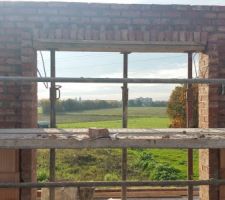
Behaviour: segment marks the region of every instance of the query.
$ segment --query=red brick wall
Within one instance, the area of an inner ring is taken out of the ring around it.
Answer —
[[[224,7],[191,6],[171,5],[127,5],[105,4],[68,3],[17,3],[1,2],[0,13],[0,17],[1,27],[10,32],[13,30],[22,30],[30,33],[32,39],[42,38],[61,39],[67,40],[71,39],[84,40],[104,40],[131,41],[135,40],[140,41],[193,41],[206,43],[209,34],[220,33],[225,33],[225,22]]]
[[[209,127],[212,128],[223,128],[225,125],[224,120],[225,114],[224,109],[225,101],[225,96],[221,92],[221,85],[199,85],[199,123],[200,127],[205,128]],[[225,70],[224,72],[225,62],[224,56],[225,48],[225,37],[221,34],[218,38],[212,37],[208,39],[208,47],[206,53],[201,55],[200,60],[200,74],[202,78],[225,78]],[[225,166],[224,162],[225,150],[214,150],[200,150],[200,163],[199,167],[200,173],[200,178],[204,179],[215,178],[225,178]],[[225,200],[224,186],[218,187],[210,187],[210,191],[208,186],[203,186],[200,193],[201,199]]]
[[[37,102],[36,95],[36,84],[20,85],[14,83],[0,82],[0,128],[21,128],[36,127],[37,118],[36,109]],[[22,76],[24,75],[29,76],[36,76],[36,54],[33,48],[32,49],[31,35],[26,34],[20,29],[16,28],[12,29],[2,28],[0,23],[0,74],[4,76],[13,76],[17,75]],[[0,162],[6,165],[4,168],[0,167],[0,181],[6,182],[7,181],[31,181],[35,180],[35,167],[34,165],[36,157],[34,155],[36,151],[24,150],[0,150]],[[19,199],[20,194],[24,196],[20,199],[27,200],[31,200],[33,195],[35,200],[35,192],[28,190],[21,190],[21,192],[16,189],[2,189],[0,192],[0,196],[2,200],[14,200]],[[11,170],[12,166],[14,170]]]
[[[178,41],[187,42],[195,42],[208,45],[207,51],[202,54],[200,66],[201,66],[202,76],[215,78],[224,77],[224,64],[223,53],[225,49],[222,48],[221,41],[225,40],[225,7],[213,6],[149,5],[127,5],[105,4],[65,3],[0,2],[0,74],[7,76],[11,75],[36,76],[36,50],[33,46],[34,41],[40,39],[75,40],[93,40],[138,41],[167,41],[174,42]],[[36,97],[36,84],[30,84],[22,85],[0,82],[0,128],[5,128],[36,127],[37,116],[36,111],[37,100]],[[209,86],[200,85],[200,127],[224,127],[224,97],[218,94],[218,86]],[[223,152],[219,153],[212,150],[202,150],[200,154],[201,155],[200,170],[202,178],[208,178],[213,176],[217,176],[216,170],[223,172],[224,167],[219,158],[218,153],[222,159]],[[29,181],[35,179],[35,152],[27,150],[14,151],[14,157],[7,158],[12,161],[17,157],[20,157],[20,166],[17,171],[20,175],[20,181]],[[219,193],[217,189],[213,188],[209,191],[206,186],[201,192],[202,200],[211,199],[216,200],[215,196]],[[23,190],[21,199],[36,199],[32,192],[28,190]],[[219,170],[219,162],[221,166],[221,170]],[[0,181],[6,181],[0,177]],[[5,157],[0,159],[4,162]]]

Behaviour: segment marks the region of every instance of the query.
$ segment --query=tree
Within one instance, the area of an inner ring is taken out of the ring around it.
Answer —
[[[182,128],[186,127],[186,93],[187,91],[186,86],[182,85],[184,86],[178,86],[173,90],[168,103],[167,112],[170,118],[171,118],[171,122],[170,127],[177,128]],[[197,85],[193,85],[192,87],[193,95],[193,128],[198,127],[198,87]]]
[[[42,99],[44,100],[40,100],[40,104],[42,108],[42,112],[45,114],[49,114],[50,112],[50,101],[46,99]]]
[[[153,180],[160,180],[158,181],[165,180],[177,180],[179,179],[181,175],[181,171],[180,170],[173,167],[166,163],[162,163],[164,164],[160,164],[156,166],[153,170],[152,174],[150,178]]]

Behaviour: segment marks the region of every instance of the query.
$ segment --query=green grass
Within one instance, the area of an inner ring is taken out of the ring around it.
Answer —
[[[160,163],[168,163],[172,166],[178,169],[182,172],[182,179],[183,179],[187,178],[186,173],[187,175],[187,150],[167,149],[151,149],[153,150],[149,150],[154,156],[156,161]],[[194,151],[194,178],[198,178],[198,150]]]
[[[116,108],[112,109],[106,109],[92,110],[80,112],[57,113],[57,123],[59,124],[63,123],[88,122],[110,121],[116,120],[120,120],[122,115],[122,108]],[[137,118],[156,117],[160,117],[167,118],[166,112],[166,108],[162,107],[130,107],[128,113],[128,114],[129,119]],[[41,113],[41,109],[39,109],[39,120],[42,121],[49,121],[49,115],[45,115]]]
[[[128,109],[128,113],[129,117],[149,116],[154,117],[152,116],[165,117],[166,115],[166,108],[164,107],[129,107]],[[99,114],[97,115],[112,116],[121,116],[122,114],[122,108],[115,108],[111,109],[106,109],[92,110],[80,112],[87,115],[88,115],[95,114],[93,115]]]
[[[119,180],[121,172],[121,149],[82,149],[80,150],[57,150],[57,169],[56,167],[57,179],[62,180]],[[180,172],[179,178],[185,179],[187,172],[187,150],[172,149],[128,149],[128,178],[131,180],[148,180],[151,172],[151,170],[144,171],[138,167],[140,157],[143,152],[151,154],[157,164],[167,164],[181,171]],[[121,108],[116,108],[114,109],[105,109],[85,111],[81,112],[61,113],[57,114],[57,127],[62,128],[87,128],[91,127],[102,128],[120,128],[122,123],[121,118]],[[128,128],[167,128],[170,122],[166,113],[166,108],[160,107],[152,108],[129,108]],[[48,176],[48,169],[49,165],[48,161],[49,157],[49,152],[46,150],[40,150],[38,155],[38,174],[39,180],[45,180]],[[195,150],[194,157],[194,168],[195,178],[198,178],[198,154]],[[46,121],[50,118],[47,115],[43,115],[39,108],[39,120]]]
[[[169,121],[169,119],[168,118],[164,118],[154,117],[150,118],[144,117],[146,118],[132,118],[128,120],[128,128],[156,128],[161,127],[159,128],[164,128],[168,127]],[[112,120],[110,121],[104,121],[88,122],[84,122],[66,123],[61,123],[57,124],[57,127],[60,128],[88,128],[92,127],[101,128],[121,128],[122,121],[120,120]]]

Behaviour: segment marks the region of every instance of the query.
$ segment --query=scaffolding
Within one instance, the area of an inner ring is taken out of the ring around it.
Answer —
[[[0,77],[0,81],[20,81],[21,84],[26,84],[32,82],[46,81],[51,82],[50,96],[51,104],[51,129],[0,129],[0,148],[15,149],[19,148],[30,149],[46,148],[50,149],[50,182],[44,183],[0,183],[0,188],[41,188],[45,187],[50,188],[52,194],[51,198],[54,199],[54,187],[86,187],[119,186],[123,187],[123,198],[126,198],[126,187],[129,186],[188,186],[188,195],[189,199],[193,198],[193,186],[206,185],[214,185],[216,186],[225,184],[225,180],[214,179],[206,180],[192,180],[193,174],[193,161],[192,148],[198,149],[211,148],[225,148],[225,129],[190,129],[192,128],[183,129],[108,129],[109,137],[91,138],[88,133],[90,131],[86,129],[55,129],[55,105],[56,89],[52,88],[56,82],[102,82],[97,78],[88,79],[82,78],[58,78],[46,78],[24,77]],[[124,149],[122,156],[123,168],[122,181],[114,182],[55,182],[55,149],[75,149],[77,148],[120,148]],[[126,181],[127,163],[126,148],[188,148],[188,180],[172,181]],[[192,79],[187,79],[156,79],[161,83],[189,83],[212,84],[221,84],[225,83],[225,79]],[[132,79],[124,78],[119,81],[116,79],[102,79],[108,82],[126,83],[155,83],[154,79]],[[126,86],[122,88],[123,94],[123,127],[127,126],[127,102],[128,90]],[[187,101],[189,104],[191,101]]]
[[[85,42],[81,42],[74,44],[64,42],[63,47],[60,42],[52,41],[34,41],[35,48],[40,49],[50,49],[51,61],[51,77],[42,78],[34,77],[4,76],[0,76],[0,81],[7,82],[17,82],[20,84],[27,84],[41,82],[50,82],[50,102],[51,106],[50,117],[50,129],[0,129],[0,148],[8,148],[12,149],[16,148],[31,149],[46,148],[50,149],[50,182],[42,183],[0,183],[0,188],[50,188],[50,200],[55,200],[55,187],[95,187],[118,186],[122,187],[122,200],[127,200],[127,187],[134,186],[188,186],[187,195],[188,193],[188,200],[193,200],[193,187],[201,185],[225,185],[225,180],[214,179],[208,180],[193,180],[193,148],[199,149],[206,148],[225,148],[225,129],[191,129],[193,117],[192,110],[192,84],[225,84],[225,79],[192,79],[192,53],[205,50],[204,46],[197,44],[188,44],[184,43],[180,44],[169,43],[165,44],[155,43],[115,43],[107,44],[100,42],[95,43]],[[122,100],[123,104],[122,121],[122,129],[108,129],[108,137],[90,138],[89,134],[89,130],[81,129],[68,130],[56,129],[56,113],[55,109],[56,99],[56,83],[113,83],[122,84]],[[166,84],[185,84],[188,86],[187,95],[187,129],[127,129],[128,107],[128,83],[137,84],[151,84],[155,83]],[[122,164],[122,168],[121,181],[113,182],[106,182],[102,181],[96,182],[55,182],[55,161],[56,153],[55,149],[98,148],[105,148],[122,148],[122,154],[121,158]],[[172,181],[127,181],[127,149],[132,147],[141,148],[188,148],[188,153],[187,157],[188,165],[188,180]],[[88,51],[101,51],[99,50],[122,52],[123,56],[123,78],[64,78],[56,77],[55,56],[55,52],[58,48],[60,44],[60,50],[66,49]],[[188,56],[188,79],[182,79],[128,78],[128,53],[133,52],[148,52],[152,51],[163,52],[173,51],[174,52],[186,52]]]

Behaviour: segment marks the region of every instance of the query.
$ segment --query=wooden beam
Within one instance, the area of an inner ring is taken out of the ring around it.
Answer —
[[[201,52],[205,50],[206,44],[195,43],[191,42],[170,42],[166,41],[160,42],[155,42],[121,41],[104,41],[84,40],[80,41],[72,40],[58,40],[54,39],[50,40],[39,39],[33,41],[33,47],[38,50],[45,50],[54,49],[58,51],[79,51],[102,52],[171,52],[178,53],[190,51],[193,52]]]
[[[130,147],[139,148],[194,148],[198,149],[211,148],[225,148],[225,129],[109,129],[109,136],[103,137],[89,138],[87,129],[0,129],[0,148],[6,148],[15,149],[19,148],[28,149],[53,148],[62,149],[89,148],[126,148]]]
[[[141,198],[156,198],[159,200],[162,198],[181,198],[186,196],[186,188],[129,188],[127,191],[127,196],[130,198],[136,198],[134,199]],[[121,195],[121,193],[120,189],[102,189],[96,188],[95,191],[95,196],[94,194],[95,199],[107,199],[114,198],[119,199]],[[198,188],[195,188],[194,191],[194,196],[199,196],[199,192]],[[168,199],[166,200],[170,200],[172,199]]]

